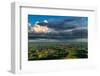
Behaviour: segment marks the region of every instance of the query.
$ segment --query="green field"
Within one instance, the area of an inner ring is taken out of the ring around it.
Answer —
[[[28,59],[29,61],[36,60],[47,60],[62,59],[75,59],[84,58],[88,58],[88,53],[87,49],[88,51],[87,42],[28,42]]]

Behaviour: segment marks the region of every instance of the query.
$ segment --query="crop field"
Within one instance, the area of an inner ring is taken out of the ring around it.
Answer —
[[[87,42],[28,42],[28,59],[29,61],[36,60],[47,60],[62,59],[75,59],[84,58],[88,58],[88,47]]]

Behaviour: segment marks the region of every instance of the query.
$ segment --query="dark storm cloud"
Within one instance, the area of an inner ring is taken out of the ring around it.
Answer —
[[[86,28],[82,28],[78,29],[66,30],[55,32],[51,32],[46,34],[42,34],[41,32],[41,34],[33,33],[29,33],[29,38],[36,39],[36,38],[47,39],[59,39],[59,40],[63,39],[67,39],[80,38],[87,38],[88,33]]]
[[[37,21],[41,22],[37,24],[40,24],[38,25],[45,26],[46,24],[47,28],[48,26],[49,32],[44,34],[45,33],[37,33],[33,32],[29,33],[28,37],[34,39],[40,38],[41,39],[64,39],[79,38],[85,38],[83,37],[87,38],[88,30],[87,32],[88,18],[86,17],[80,17],[66,16],[37,16],[33,15],[32,17],[30,14],[29,19],[29,21],[27,22],[31,23],[34,27],[34,23]],[[47,20],[49,22],[47,23],[43,22],[43,20]]]
[[[75,19],[61,19],[63,20],[57,19],[59,20],[55,19],[57,20],[48,20],[49,24],[48,22],[48,27],[54,29],[59,30],[70,29],[78,27],[78,25],[75,25],[67,22],[71,22]]]

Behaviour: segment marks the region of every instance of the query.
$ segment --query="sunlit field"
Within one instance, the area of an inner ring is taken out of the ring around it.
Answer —
[[[28,60],[46,60],[50,59],[48,60],[53,59],[69,59],[84,58],[88,58],[88,57],[87,53],[88,55],[87,48],[87,42],[79,42],[75,43],[73,42],[29,42],[28,49]]]

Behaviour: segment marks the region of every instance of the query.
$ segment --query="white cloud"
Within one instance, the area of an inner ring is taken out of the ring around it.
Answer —
[[[52,33],[51,32],[55,33],[59,33],[59,31],[54,30],[56,29],[48,28],[48,33]]]
[[[30,23],[28,23],[28,32],[32,32],[32,27]]]
[[[28,23],[28,26],[31,26],[31,23]]]
[[[36,33],[48,33],[48,27],[46,26],[35,25],[33,28],[33,31]]]
[[[38,21],[37,20],[35,24],[38,24],[40,22]]]
[[[48,20],[44,20],[43,22],[48,23]]]

